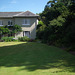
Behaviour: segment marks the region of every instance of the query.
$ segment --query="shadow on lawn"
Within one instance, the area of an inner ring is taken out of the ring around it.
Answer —
[[[75,56],[71,56],[73,55],[66,53],[68,52],[63,51],[58,48],[54,47],[50,47],[46,45],[37,43],[24,43],[22,44],[21,44],[9,46],[0,47],[0,67],[22,67],[20,70],[25,70],[32,71],[40,69],[50,69],[54,68],[63,69],[60,71],[55,71],[57,72],[66,71],[68,70],[70,72],[75,72]]]

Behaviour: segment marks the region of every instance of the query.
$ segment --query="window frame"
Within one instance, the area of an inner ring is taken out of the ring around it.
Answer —
[[[0,20],[0,26],[3,26],[3,22],[4,21]]]
[[[8,26],[13,26],[12,23],[12,21],[10,19],[8,22]]]
[[[23,37],[26,36],[30,38],[30,31],[23,31]],[[28,32],[29,35],[28,36],[26,35]]]
[[[23,19],[23,21],[22,25],[30,25],[30,19]]]

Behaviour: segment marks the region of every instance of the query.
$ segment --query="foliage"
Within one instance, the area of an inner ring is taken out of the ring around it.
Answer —
[[[23,31],[22,30],[20,25],[14,25],[13,27],[13,31],[11,32],[15,33]]]
[[[75,3],[75,0],[58,0],[56,1],[64,3],[65,6],[68,6]]]
[[[57,19],[53,19],[52,22],[51,20],[49,25],[61,26],[65,23],[65,18],[61,17],[63,16],[58,16]]]
[[[0,39],[6,42],[10,42],[15,40],[13,38],[15,37],[3,37]]]
[[[59,2],[52,4],[54,5],[50,7],[48,4],[49,4],[49,3],[46,5],[44,11],[40,14],[42,21],[43,22],[45,26],[44,25],[44,29],[42,29],[42,26],[39,27],[37,31],[38,38],[42,40],[43,43],[51,44],[56,45],[58,45],[62,47],[63,46],[68,48],[66,49],[74,49],[75,39],[75,5],[71,2],[68,6],[68,4],[66,6],[66,2],[65,0],[65,5],[63,1],[59,1],[61,2],[57,1]],[[66,1],[68,2],[68,0]]]
[[[47,2],[47,6],[52,7],[53,7],[56,0],[50,0]]]
[[[37,37],[41,39],[42,39],[44,28],[45,30],[46,25],[41,21],[40,20],[37,26]]]
[[[41,21],[39,21],[37,26],[37,30],[38,29],[45,24]]]
[[[4,27],[0,27],[0,34],[5,34],[9,33],[9,29]]]
[[[43,22],[45,24],[48,26],[49,22],[50,21],[57,18],[58,16],[63,15],[63,12],[65,16],[66,15],[65,12],[65,10],[68,14],[68,8],[67,10],[66,5],[65,7],[63,3],[55,3],[53,7],[50,7],[46,6],[44,10],[40,15]]]
[[[24,41],[22,42],[26,41],[29,41],[30,40],[29,37],[25,36],[23,37],[18,37],[19,42],[20,41]]]
[[[0,34],[1,38],[0,36],[1,39],[2,35],[6,34],[10,34],[10,36],[11,36],[15,33],[23,31],[22,30],[21,26],[17,25],[11,26],[9,26],[5,25],[7,26],[0,27]],[[6,38],[10,40],[11,37],[10,38]]]
[[[21,32],[22,30],[21,26],[18,25],[10,26],[5,25],[7,26],[0,27],[0,32],[1,34],[14,33]]]

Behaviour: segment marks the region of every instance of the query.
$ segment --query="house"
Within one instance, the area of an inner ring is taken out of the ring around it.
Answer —
[[[26,36],[27,36],[31,39],[35,39],[36,37],[36,27],[38,23],[38,15],[35,14],[29,11],[25,11],[27,12],[0,12],[0,26],[5,26],[6,25],[11,26],[16,25],[16,24],[21,26],[22,30],[22,32],[17,32],[19,33],[15,34],[15,38]]]

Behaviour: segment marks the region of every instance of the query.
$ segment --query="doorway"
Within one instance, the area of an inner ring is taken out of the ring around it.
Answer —
[[[26,36],[30,38],[30,31],[23,31],[23,36]]]

